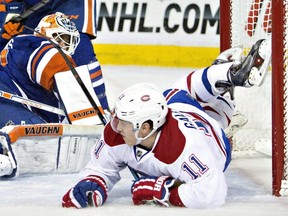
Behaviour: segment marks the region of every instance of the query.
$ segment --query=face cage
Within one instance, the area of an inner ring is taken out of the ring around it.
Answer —
[[[76,34],[74,34],[63,32],[59,32],[57,33],[53,33],[52,38],[53,36],[53,38],[63,50],[67,51],[70,55],[73,55],[80,41],[80,36]]]

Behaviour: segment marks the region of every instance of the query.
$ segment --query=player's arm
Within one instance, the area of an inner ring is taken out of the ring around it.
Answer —
[[[51,43],[47,41],[48,42],[42,42],[38,49],[37,49],[31,54],[30,59],[27,65],[27,72],[31,80],[35,83],[37,83],[47,90],[52,91],[55,85],[54,77],[57,73],[70,70],[68,64],[63,57]],[[67,57],[73,66],[75,67],[75,64],[71,56],[67,55]]]
[[[202,127],[199,121],[197,131],[190,131],[195,129],[187,129],[186,138],[187,146],[179,156],[176,162],[168,165],[168,170],[172,173],[176,173],[175,176],[165,176],[147,177],[136,181],[132,186],[132,197],[134,204],[145,204],[156,203],[165,206],[182,206],[194,208],[201,208],[218,206],[224,203],[227,191],[226,181],[223,172],[225,165],[229,162],[229,158],[222,146],[223,142],[218,140],[221,147],[218,146],[211,133],[209,128],[204,125]],[[214,145],[220,149],[214,152],[217,156],[213,156],[211,150],[207,146]],[[217,157],[217,162],[212,158]],[[224,159],[228,157],[227,161]],[[223,166],[223,169],[219,168]]]
[[[182,182],[167,176],[151,177],[144,177],[137,180],[133,183],[131,190],[133,203],[136,205],[158,205],[166,207],[173,206],[193,208],[205,208],[216,207],[224,204],[226,196],[227,190],[224,174],[220,172],[214,171],[216,172],[210,172],[207,176],[202,179],[197,180],[193,180],[186,182]]]
[[[89,125],[98,124],[102,124],[95,109],[92,106],[84,91],[75,78],[62,55],[48,42],[42,43],[40,49],[35,50],[28,65],[27,69],[30,78],[33,82],[37,83],[49,91],[54,90],[59,95],[59,99],[63,104],[68,122],[74,124],[84,124]],[[89,71],[86,65],[75,67],[75,69],[88,90],[91,96],[97,105],[101,113],[104,114],[104,112],[97,97],[94,92],[90,77]],[[74,68],[75,64],[71,57],[67,55],[68,60],[70,61]]]
[[[103,136],[104,132],[100,139],[94,147],[91,152],[91,156],[90,160],[87,165],[83,168],[79,174],[81,180],[74,186],[63,196],[62,201],[62,207],[69,207],[81,208],[90,207],[98,207],[104,204],[107,198],[107,192],[111,190],[116,183],[121,179],[119,172],[126,167],[125,163],[121,162],[123,158],[117,158],[124,155],[120,152],[124,152],[126,148],[126,145],[118,145],[111,147],[103,141]],[[107,132],[107,127],[103,130]],[[117,154],[112,153],[117,151]],[[120,161],[118,163],[115,161]]]
[[[107,198],[107,187],[105,181],[101,178],[102,177],[90,175],[92,176],[88,176],[82,180],[73,187],[63,196],[62,201],[62,206],[67,208],[71,207],[80,208],[84,208],[88,206],[91,206],[98,207],[104,204]]]

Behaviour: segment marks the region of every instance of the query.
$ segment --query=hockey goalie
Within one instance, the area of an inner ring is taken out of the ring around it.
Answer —
[[[72,57],[80,42],[80,34],[75,25],[65,14],[58,12],[43,17],[33,34],[21,35],[12,38],[1,52],[2,58],[0,65],[0,110],[1,114],[0,125],[0,175],[4,177],[14,177],[19,174],[32,173],[77,172],[83,166],[92,146],[100,133],[93,126],[102,128],[107,121],[103,107],[98,98],[93,81],[95,77],[90,65],[77,65]],[[74,130],[73,135],[66,130]],[[99,64],[95,61],[93,65]],[[62,133],[64,128],[66,132]]]

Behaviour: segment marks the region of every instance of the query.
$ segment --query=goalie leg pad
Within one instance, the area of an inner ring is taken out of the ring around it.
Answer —
[[[66,111],[69,121],[73,124],[89,125],[102,124],[95,110],[88,99],[83,90],[75,78],[71,71],[67,71],[65,72],[61,72],[54,75],[57,87],[58,93]],[[79,67],[75,68],[90,94],[102,113],[104,112],[97,97],[94,92],[89,73],[87,66],[84,65]]]
[[[67,137],[62,137],[60,141],[59,152],[59,156],[57,160],[57,172],[79,172],[87,163],[90,158],[91,149],[92,149],[95,144],[98,140],[98,137],[90,137],[71,136]]]
[[[98,139],[97,136],[93,137],[89,136],[66,136],[62,137],[42,137],[44,138],[36,137],[27,137],[19,138],[16,142],[12,143],[13,151],[17,160],[17,165],[18,175],[37,174],[65,173],[72,173],[79,172],[86,164],[90,158],[91,150],[95,143]]]

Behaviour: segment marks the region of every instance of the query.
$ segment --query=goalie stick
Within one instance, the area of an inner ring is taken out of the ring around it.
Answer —
[[[0,90],[0,97],[10,100],[27,105],[33,107],[47,111],[60,115],[65,116],[65,112],[62,109],[55,107],[39,102],[30,99],[24,98],[23,97],[13,94],[9,93],[5,91]]]

